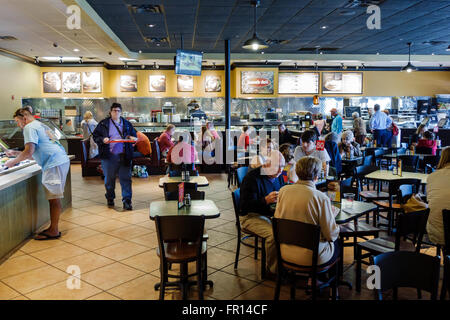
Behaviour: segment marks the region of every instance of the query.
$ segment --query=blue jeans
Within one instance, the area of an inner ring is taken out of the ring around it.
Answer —
[[[387,142],[388,137],[388,133],[387,130],[383,129],[384,130],[374,130],[374,139],[376,140],[377,146],[387,146],[388,140]]]
[[[117,174],[119,175],[119,179],[122,191],[122,201],[131,201],[132,195],[131,166],[125,166],[120,163],[120,156],[112,154],[110,158],[101,160],[102,168],[105,176],[105,180],[104,180],[106,192],[105,197],[109,200],[115,200],[115,183]]]

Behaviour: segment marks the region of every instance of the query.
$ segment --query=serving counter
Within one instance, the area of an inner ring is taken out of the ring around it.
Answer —
[[[34,163],[29,163],[28,167],[16,168],[7,173],[3,172],[0,176],[0,262],[13,250],[20,245],[36,231],[50,220],[50,214],[49,203],[46,198],[44,189],[41,182],[42,178],[42,171],[40,166]],[[72,201],[71,184],[71,171],[69,169],[64,192],[64,199],[62,199],[63,210],[71,205]],[[73,155],[68,157],[72,159]]]

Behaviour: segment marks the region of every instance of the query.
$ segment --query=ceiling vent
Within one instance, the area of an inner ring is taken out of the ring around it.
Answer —
[[[351,9],[361,7],[367,7],[371,5],[381,5],[386,0],[349,0],[348,2],[343,8],[347,9]]]
[[[167,43],[168,41],[167,37],[159,37],[161,38],[155,37],[146,37],[145,40],[146,42],[153,43]]]
[[[324,48],[319,47],[309,48],[305,47],[303,48],[299,48],[298,50],[299,52],[303,52],[316,53],[316,51],[327,51],[327,52],[331,51],[335,51],[339,49],[340,48],[322,47]]]
[[[438,45],[446,44],[448,42],[442,41],[425,41],[423,42],[422,43],[422,44],[429,45],[437,46]]]
[[[13,36],[0,36],[0,40],[10,41],[19,40]]]
[[[129,8],[130,11],[135,14],[148,13],[154,13],[161,14],[162,12],[162,7],[159,5],[130,5]]]
[[[285,44],[289,42],[289,40],[279,40],[273,39],[270,39],[266,40],[266,43],[270,45],[276,45]]]

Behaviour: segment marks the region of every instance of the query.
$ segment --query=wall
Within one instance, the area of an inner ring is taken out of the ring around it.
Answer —
[[[40,80],[40,71],[38,66],[37,66],[1,55],[0,56],[0,119],[11,119],[12,115],[17,108],[21,107],[22,103],[22,98],[29,97],[41,97]],[[11,99],[14,94],[14,100]]]

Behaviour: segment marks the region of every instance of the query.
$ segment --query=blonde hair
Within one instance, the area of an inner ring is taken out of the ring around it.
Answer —
[[[450,163],[450,147],[445,147],[442,151],[440,160],[438,164],[437,169],[441,169],[445,167],[446,165]]]
[[[420,134],[420,131],[426,127],[426,125],[422,124],[420,124],[417,129],[416,132],[416,134]]]
[[[171,124],[169,124],[168,126],[167,124],[166,131],[170,131],[171,129],[175,128],[175,125]]]
[[[93,118],[93,115],[91,111],[86,111],[84,114],[83,119],[87,121],[88,120]]]
[[[301,159],[297,161],[295,169],[297,175],[300,180],[313,180],[317,177],[318,177],[322,169],[322,161],[316,157],[306,156],[301,158]]]

